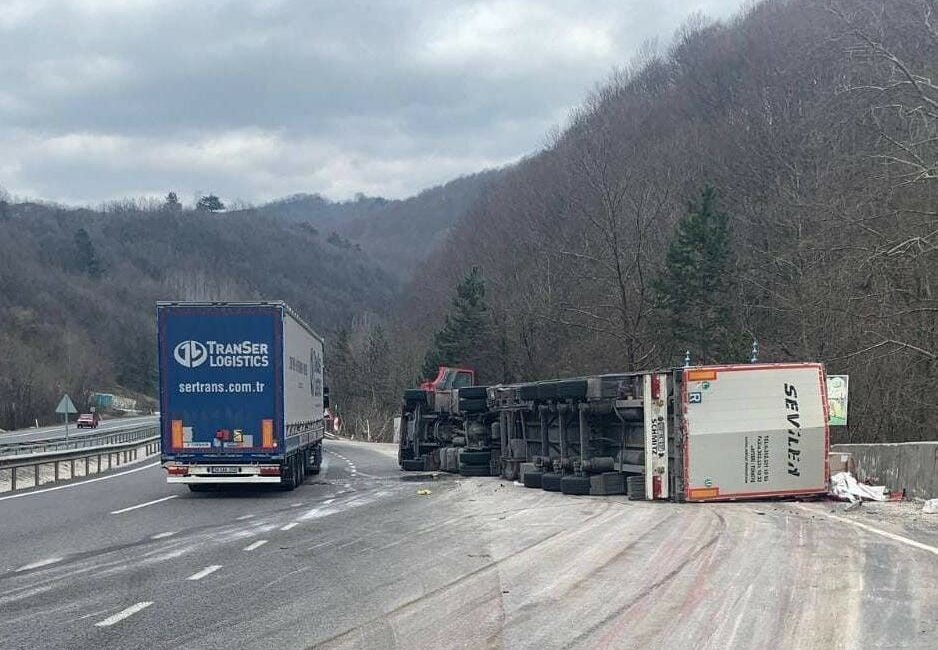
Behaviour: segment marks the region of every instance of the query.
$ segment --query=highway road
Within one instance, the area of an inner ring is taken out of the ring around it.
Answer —
[[[86,428],[78,429],[73,422],[69,424],[69,438],[103,432],[114,432],[124,429],[151,424],[158,424],[159,416],[153,416],[141,416],[101,420],[97,428],[93,429]],[[5,432],[0,432],[0,443],[13,443],[46,440],[65,437],[65,428],[64,424]]]
[[[246,490],[196,494],[166,484],[161,469],[151,461],[82,483],[0,497],[0,648],[567,648],[938,648],[938,525],[844,509],[840,504],[751,503],[715,505],[630,502],[620,497],[573,497],[527,489],[496,479],[447,478],[423,482],[401,481],[392,446],[327,440],[323,473],[294,491]]]

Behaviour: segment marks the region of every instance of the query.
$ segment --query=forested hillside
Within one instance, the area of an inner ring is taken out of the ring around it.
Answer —
[[[410,198],[395,200],[360,195],[353,201],[335,202],[318,195],[300,194],[250,209],[246,212],[309,223],[337,243],[360,247],[376,262],[399,279],[409,278],[418,265],[423,262],[443,239],[455,222],[464,215],[498,175],[499,171],[486,171],[453,180],[443,185],[427,189]]]
[[[414,279],[398,327],[404,339],[428,346],[448,307],[452,290],[473,265],[483,270],[490,321],[489,347],[501,352],[482,372],[489,382],[681,364],[687,350],[693,362],[745,362],[756,340],[761,361],[822,360],[831,372],[851,375],[850,429],[836,435],[859,441],[910,440],[938,437],[938,86],[938,13],[928,0],[789,0],[757,3],[728,24],[689,24],[666,51],[647,54],[592,95],[550,147],[503,174]],[[415,373],[421,361],[408,345],[402,345]]]
[[[215,214],[209,211],[182,210],[177,206],[140,208],[129,202],[100,212],[0,201],[0,372],[0,428],[30,425],[35,417],[48,422],[57,400],[65,390],[79,401],[90,390],[128,392],[155,397],[156,366],[155,307],[156,300],[286,300],[326,336],[363,313],[386,313],[398,283],[358,250],[328,240],[312,226],[258,214]]]

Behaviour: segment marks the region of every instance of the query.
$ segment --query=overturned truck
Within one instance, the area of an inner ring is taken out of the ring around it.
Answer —
[[[532,488],[582,495],[628,494],[633,499],[701,501],[803,496],[825,493],[828,479],[827,458],[829,443],[825,371],[820,363],[792,363],[685,367],[666,371],[632,372],[483,387],[474,385],[472,371],[442,367],[436,380],[406,392],[402,414],[399,459],[403,470],[442,470],[469,476],[500,476]]]

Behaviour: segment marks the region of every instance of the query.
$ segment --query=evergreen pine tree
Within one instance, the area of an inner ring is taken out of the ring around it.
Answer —
[[[431,379],[436,376],[439,365],[475,365],[489,356],[492,339],[491,317],[485,301],[485,286],[481,268],[473,267],[457,287],[449,312],[446,316],[443,327],[434,335],[433,345],[426,353],[422,372],[424,377]]]
[[[84,228],[79,228],[75,235],[75,244],[77,251],[77,255],[76,259],[81,271],[93,278],[98,278],[102,275],[103,267],[88,233]]]
[[[740,352],[740,337],[732,324],[734,282],[729,220],[728,215],[717,208],[715,188],[708,186],[702,191],[699,201],[690,201],[688,214],[678,223],[674,237],[668,248],[665,268],[655,287],[675,349],[675,356],[687,349],[691,351],[692,358],[705,363],[733,361]]]
[[[169,192],[166,197],[164,202],[163,209],[172,212],[177,212],[181,211],[182,207],[177,195],[175,192]]]

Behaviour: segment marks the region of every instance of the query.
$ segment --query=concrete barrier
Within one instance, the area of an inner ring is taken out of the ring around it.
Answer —
[[[873,484],[883,484],[895,491],[906,490],[909,497],[938,498],[938,441],[921,442],[870,444],[838,444],[831,447],[832,452],[850,453],[855,463],[858,481],[870,480]]]

